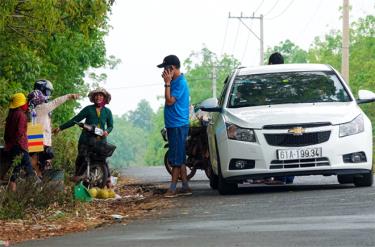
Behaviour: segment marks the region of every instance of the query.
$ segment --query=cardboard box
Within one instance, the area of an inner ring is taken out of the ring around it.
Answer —
[[[28,123],[27,130],[28,142],[28,146],[29,152],[41,152],[44,150],[43,139],[43,126],[40,124],[35,123],[37,124]]]

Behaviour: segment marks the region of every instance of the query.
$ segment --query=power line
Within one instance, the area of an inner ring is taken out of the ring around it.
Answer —
[[[146,84],[138,85],[127,86],[112,88],[106,88],[109,90],[115,90],[128,89],[135,88],[150,87],[159,86],[163,86],[163,83],[154,83],[150,84]]]
[[[227,21],[225,31],[223,42],[220,55],[221,57],[223,54],[224,48],[226,40],[227,34],[229,23],[229,19],[227,19]]]
[[[243,64],[243,61],[246,54],[249,41],[250,37],[250,34],[248,34],[248,35],[245,46],[241,59],[241,64]]]
[[[230,12],[228,18],[231,18],[238,19],[248,30],[249,31],[260,41],[260,65],[262,65],[264,61],[263,62],[264,56],[264,51],[263,44],[264,46],[263,29],[263,15],[257,16],[244,16],[243,17],[242,12],[240,16],[231,16]],[[260,34],[259,36],[241,19],[259,19],[260,23]]]
[[[260,8],[263,4],[264,2],[264,0],[261,1],[261,2],[253,13],[255,14]]]
[[[238,23],[237,30],[233,46],[232,50],[232,54],[234,54],[234,52],[236,45],[238,37],[240,25],[240,23]]]
[[[264,18],[267,20],[272,20],[277,18],[283,15],[289,8],[292,4],[293,4],[294,0],[291,0],[290,2],[284,10],[278,15],[271,18]]]
[[[271,8],[266,14],[263,15],[266,16],[271,13],[274,8],[276,7],[279,2],[279,0],[277,0],[273,6]]]
[[[321,5],[323,1],[324,0],[320,0],[313,14],[309,19],[302,31],[302,33],[303,35],[306,31],[312,20],[313,20],[320,9]],[[301,36],[303,36],[302,34]]]

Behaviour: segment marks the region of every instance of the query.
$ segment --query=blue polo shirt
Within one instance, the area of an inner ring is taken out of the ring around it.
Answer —
[[[189,124],[189,91],[186,78],[181,73],[176,79],[172,80],[171,85],[171,96],[177,99],[173,105],[165,105],[164,110],[164,120],[166,128],[173,128],[178,127],[185,126]]]

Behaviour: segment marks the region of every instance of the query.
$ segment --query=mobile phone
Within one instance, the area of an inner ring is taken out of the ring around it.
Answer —
[[[173,69],[172,65],[169,65],[165,67],[165,70],[170,71]]]

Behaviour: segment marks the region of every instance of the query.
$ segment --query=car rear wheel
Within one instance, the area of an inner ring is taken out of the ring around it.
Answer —
[[[354,179],[353,175],[337,175],[338,182],[341,184],[347,184],[354,183]]]
[[[358,187],[367,187],[372,186],[373,182],[373,175],[372,171],[370,171],[367,173],[358,175],[354,177],[354,185]]]

